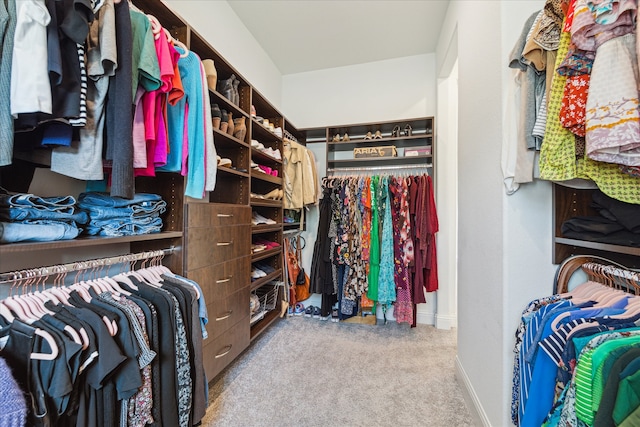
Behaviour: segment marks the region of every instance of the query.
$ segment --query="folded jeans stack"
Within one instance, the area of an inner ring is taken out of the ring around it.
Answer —
[[[0,243],[33,242],[39,242],[74,239],[81,231],[76,224],[84,224],[88,222],[88,217],[86,213],[76,210],[76,200],[73,196],[41,197],[36,195],[23,193],[15,194],[9,194],[0,188]]]
[[[106,193],[89,192],[80,194],[78,201],[79,208],[88,213],[89,222],[86,228],[86,234],[116,237],[114,236],[126,236],[155,233],[161,231],[163,224],[160,214],[164,213],[166,209],[166,203],[159,195],[147,193],[136,193],[132,199],[127,199],[110,196]]]

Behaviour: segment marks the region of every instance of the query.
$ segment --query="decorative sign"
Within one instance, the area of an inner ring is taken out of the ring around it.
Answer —
[[[396,146],[382,146],[380,147],[364,147],[354,148],[354,158],[367,158],[390,157],[396,157],[397,155]]]
[[[405,157],[420,156],[427,156],[431,155],[431,149],[430,145],[425,147],[405,148],[404,155]]]

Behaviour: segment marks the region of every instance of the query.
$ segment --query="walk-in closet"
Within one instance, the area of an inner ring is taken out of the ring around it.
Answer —
[[[0,426],[366,426],[639,426],[638,339],[640,272],[639,73],[636,0],[394,1],[0,0]]]

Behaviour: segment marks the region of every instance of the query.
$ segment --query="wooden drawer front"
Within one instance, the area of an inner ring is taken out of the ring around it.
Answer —
[[[250,207],[243,205],[215,204],[211,203],[189,203],[187,206],[187,227],[209,227],[228,226],[251,223],[251,211]]]
[[[210,303],[215,300],[225,299],[239,290],[247,286],[250,282],[250,257],[245,256],[225,263],[207,266],[199,269],[187,272],[186,276],[195,281],[201,286],[206,302]]]
[[[205,228],[190,228],[187,232],[187,248],[186,269],[190,271],[199,268],[210,265],[217,264],[246,255],[250,253],[250,235],[251,231],[249,225],[238,226]]]
[[[219,336],[242,318],[248,316],[250,311],[249,300],[249,287],[245,288],[224,299],[207,300],[207,308],[209,321],[206,327],[210,338],[215,338]]]
[[[203,362],[207,378],[210,383],[215,377],[245,349],[247,348],[250,342],[249,317],[247,316],[239,321],[239,322],[216,338],[214,340],[210,337],[204,341],[203,354]]]

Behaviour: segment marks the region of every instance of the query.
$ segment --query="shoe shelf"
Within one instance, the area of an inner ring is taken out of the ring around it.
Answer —
[[[269,249],[253,253],[251,258],[252,262],[253,262],[265,259],[282,253],[282,246],[271,249]]]
[[[288,223],[284,222],[283,225],[283,227],[288,229],[293,228],[298,228],[301,226],[301,222],[296,222]]]
[[[349,135],[349,140],[363,140],[368,133],[371,133],[372,137],[379,131],[383,139],[392,137],[399,139],[415,135],[424,138],[432,138],[434,134],[434,122],[433,117],[422,118],[388,121],[384,122],[352,124],[327,128],[326,138],[326,142],[333,142],[334,135],[339,135],[342,141],[345,133]],[[396,128],[398,133],[394,135]]]
[[[221,147],[230,148],[234,149],[249,148],[249,144],[244,141],[240,140],[229,134],[218,129],[214,129],[214,142],[217,149]]]
[[[252,197],[250,200],[250,204],[253,206],[264,207],[270,207],[281,208],[282,206],[282,200],[266,199],[260,198],[256,198]]]
[[[252,234],[259,234],[269,232],[277,231],[281,231],[282,225],[282,223],[276,223],[278,224],[252,225]]]
[[[245,171],[235,169],[232,167],[219,166],[217,169],[218,174],[220,174],[227,175],[225,174],[233,175],[239,177],[248,178],[249,176],[248,172],[243,172]]]
[[[281,177],[276,177],[259,171],[253,170],[251,172],[251,176],[252,180],[254,178],[263,181],[275,184],[282,185],[283,181]]]
[[[209,89],[210,95],[210,103],[217,103],[221,109],[224,109],[233,113],[233,118],[246,117],[244,118],[249,119],[249,114],[241,107],[237,105],[232,102],[222,94],[216,90]],[[251,89],[247,86],[239,86],[239,91],[242,104],[242,91],[248,91]]]
[[[425,138],[432,138],[432,135],[416,135],[415,133],[410,136],[391,137],[391,136],[374,139],[358,139],[352,138],[348,141],[339,141],[337,142],[331,141],[327,143],[328,145],[335,146],[334,149],[338,148],[338,147],[346,149],[352,149],[357,147],[376,146],[387,143],[402,143],[404,147],[425,146],[431,145],[431,142],[425,145]]]
[[[252,138],[257,140],[262,143],[266,146],[270,146],[273,148],[278,148],[273,146],[281,142],[282,138],[274,132],[267,128],[255,118],[251,118],[252,128]],[[278,118],[272,118],[268,119],[270,123],[274,123],[274,128],[282,127],[282,119]]]
[[[252,159],[257,163],[262,163],[282,165],[283,161],[268,155],[255,147],[251,147],[251,151]]]
[[[265,284],[271,281],[279,279],[282,275],[282,269],[277,269],[277,270],[271,273],[264,277],[255,280],[251,282],[250,288],[251,292],[259,288]]]
[[[372,158],[345,159],[333,160],[327,160],[327,168],[332,169],[343,167],[377,166],[406,166],[410,167],[411,165],[422,166],[432,167],[432,163],[428,162],[432,159],[431,155],[427,156],[390,157]]]

